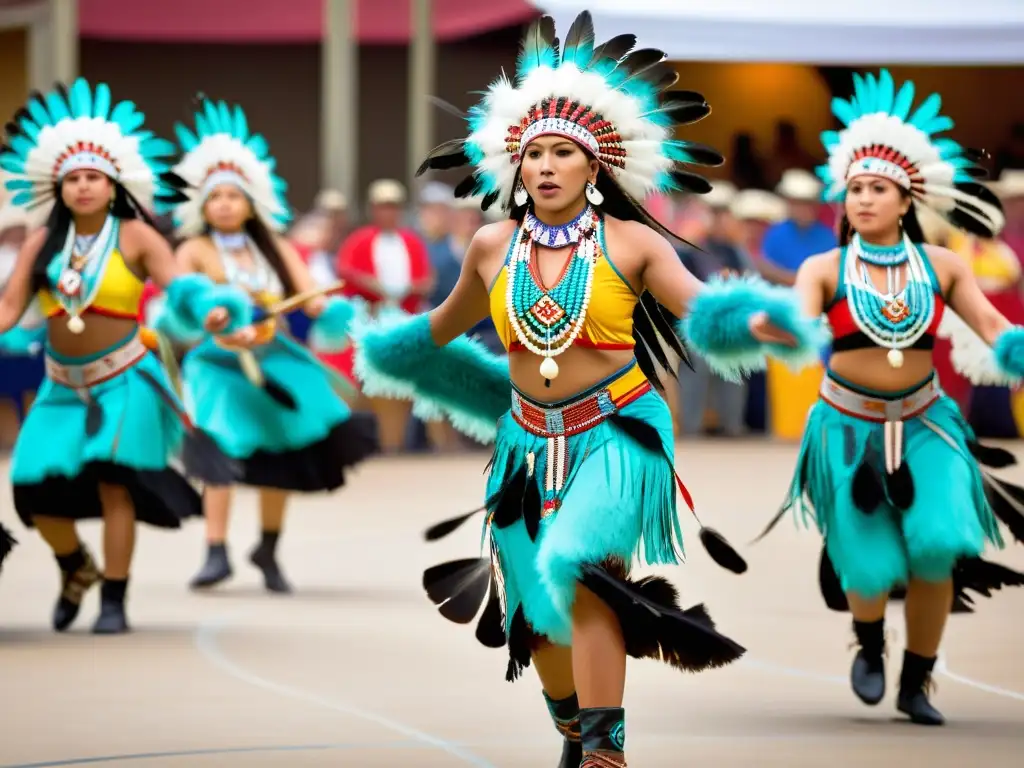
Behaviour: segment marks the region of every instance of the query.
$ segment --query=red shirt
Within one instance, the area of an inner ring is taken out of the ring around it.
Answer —
[[[348,281],[342,292],[348,296],[359,296],[374,305],[388,298],[367,290],[350,279],[352,275],[378,278],[373,256],[373,243],[380,231],[379,227],[365,226],[354,231],[343,243],[338,255],[336,268],[339,277]],[[428,279],[431,272],[431,265],[425,244],[412,230],[402,228],[396,231],[402,241],[409,259],[409,271],[410,283],[414,286]],[[419,312],[423,306],[424,297],[411,293],[401,299],[400,305],[403,310],[411,314]]]

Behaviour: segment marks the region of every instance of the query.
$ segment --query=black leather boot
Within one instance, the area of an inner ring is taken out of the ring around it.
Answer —
[[[583,757],[580,768],[625,768],[627,764],[624,756],[625,730],[625,713],[622,707],[584,708],[580,710],[580,717]]]
[[[98,567],[87,549],[82,544],[78,550],[70,554],[56,557],[61,571],[62,584],[61,591],[52,614],[52,624],[55,631],[61,632],[66,630],[76,619],[80,609],[82,600],[87,590],[100,581],[101,577]]]
[[[911,721],[916,724],[937,726],[945,723],[943,715],[932,706],[928,698],[928,689],[931,683],[931,675],[936,659],[920,656],[908,650],[905,652],[896,709],[910,717]]]
[[[860,700],[869,705],[877,705],[884,696],[886,687],[884,653],[885,649],[884,636],[884,618],[874,622],[862,622],[854,620],[853,624],[858,643],[860,647],[855,657],[851,670],[851,684],[854,692]]]
[[[279,593],[288,593],[292,591],[277,562],[275,553],[279,535],[278,531],[263,531],[260,544],[254,549],[250,556],[250,561],[262,571],[264,577],[265,587],[268,591]]]
[[[544,697],[551,716],[556,728],[564,738],[562,754],[557,768],[579,768],[582,758],[582,749],[580,719],[580,712],[577,697],[575,693],[565,699],[553,700],[545,692]]]
[[[121,634],[129,631],[124,605],[127,585],[127,579],[121,580],[104,579],[101,589],[101,602],[100,613],[92,628],[92,634]]]
[[[190,583],[191,589],[200,589],[212,587],[230,578],[233,574],[226,548],[226,543],[209,543],[206,560],[199,572],[195,575]]]

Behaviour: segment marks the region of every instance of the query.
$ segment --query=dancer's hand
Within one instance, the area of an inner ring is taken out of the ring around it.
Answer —
[[[208,333],[217,334],[224,330],[227,326],[230,320],[228,312],[224,307],[216,307],[207,314],[204,323],[204,328]]]
[[[751,316],[749,323],[750,331],[754,338],[760,342],[770,344],[777,344],[790,347],[795,347],[797,342],[793,334],[783,330],[771,323],[766,312],[759,312]]]
[[[304,312],[311,318],[316,318],[320,316],[324,310],[327,304],[327,296],[321,295],[308,300],[304,305]]]
[[[248,349],[259,344],[259,336],[255,327],[251,325],[242,328],[232,333],[220,335],[218,339],[224,346]]]

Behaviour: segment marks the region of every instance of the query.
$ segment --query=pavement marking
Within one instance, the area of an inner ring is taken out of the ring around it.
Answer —
[[[272,681],[242,667],[230,659],[217,642],[218,635],[230,623],[226,617],[200,623],[194,635],[196,647],[209,662],[223,672],[241,681],[279,695],[317,705],[336,712],[367,721],[444,752],[464,763],[482,768],[497,768],[492,764],[451,742],[415,729],[393,720],[342,700],[322,696]]]

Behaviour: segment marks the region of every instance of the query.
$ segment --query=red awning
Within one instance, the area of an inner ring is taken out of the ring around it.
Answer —
[[[272,43],[311,43],[322,39],[325,0],[146,0],[79,0],[80,36],[93,39],[172,42]],[[536,7],[527,0],[432,0],[435,36],[441,41],[460,39],[503,27],[521,24],[539,15]],[[411,0],[358,0],[356,19],[359,42],[373,44],[402,44],[408,42],[411,25]]]

